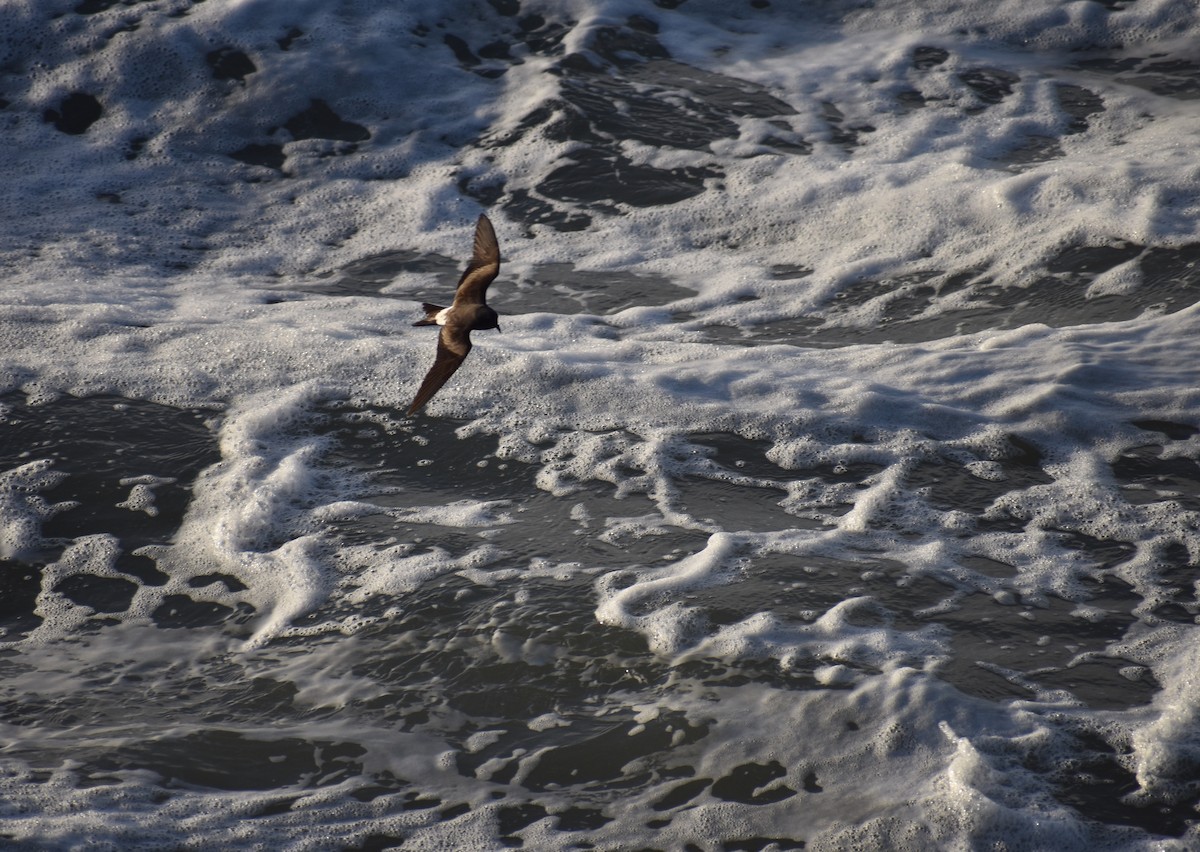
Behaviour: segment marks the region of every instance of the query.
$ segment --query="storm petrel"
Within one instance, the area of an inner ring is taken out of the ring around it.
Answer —
[[[440,329],[435,362],[426,375],[408,411],[410,416],[422,408],[460,367],[472,348],[470,331],[496,328],[499,332],[498,314],[485,302],[486,289],[498,274],[500,263],[499,249],[493,226],[485,215],[480,215],[476,226],[472,256],[457,286],[452,304],[449,308],[427,303],[421,304],[427,316],[413,326],[439,325]]]

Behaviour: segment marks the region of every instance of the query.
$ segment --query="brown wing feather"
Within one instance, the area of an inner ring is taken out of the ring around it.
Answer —
[[[500,266],[500,257],[497,239],[492,225],[486,215],[481,214],[477,222],[472,256],[458,284],[455,297],[455,304],[466,303],[483,303],[487,287],[498,274]]]
[[[426,375],[408,411],[410,416],[422,408],[460,367],[472,347],[469,337],[469,330],[450,325],[442,326],[439,337],[435,362]]]

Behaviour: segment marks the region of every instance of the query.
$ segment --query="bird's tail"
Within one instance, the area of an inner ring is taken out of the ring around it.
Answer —
[[[444,307],[429,303],[422,303],[422,307],[426,314],[425,318],[414,323],[414,327],[419,326],[423,326],[436,325],[436,318],[437,314],[444,310]]]

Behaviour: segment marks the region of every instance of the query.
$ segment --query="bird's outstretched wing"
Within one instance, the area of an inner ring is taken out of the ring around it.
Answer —
[[[410,417],[424,406],[459,368],[472,348],[468,329],[453,325],[444,325],[440,331],[435,362],[426,375],[407,413]]]
[[[481,214],[477,222],[472,256],[458,284],[455,297],[455,304],[471,303],[484,304],[486,288],[497,275],[500,267],[500,256],[497,239],[492,224],[486,216]]]

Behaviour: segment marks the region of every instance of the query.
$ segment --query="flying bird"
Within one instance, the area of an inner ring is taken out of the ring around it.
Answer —
[[[414,326],[440,325],[435,362],[426,375],[408,411],[409,417],[422,408],[460,367],[471,349],[470,332],[474,330],[499,329],[498,314],[487,304],[485,298],[487,288],[497,275],[500,267],[499,247],[492,224],[485,215],[480,215],[476,226],[472,256],[457,286],[454,298],[450,308],[428,303],[422,303],[426,316]]]

